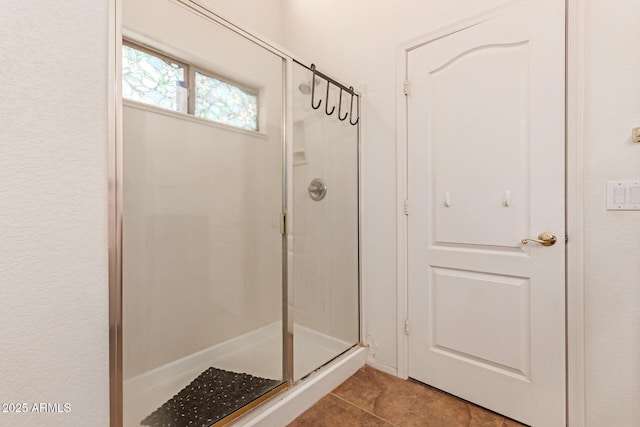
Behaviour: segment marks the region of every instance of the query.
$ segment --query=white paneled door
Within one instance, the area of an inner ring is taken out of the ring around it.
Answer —
[[[413,48],[407,55],[408,198],[409,202],[408,230],[409,376],[529,425],[544,427],[565,426],[565,190],[564,186],[565,44],[564,2],[556,0],[528,0],[516,2],[447,35]],[[557,236],[557,242],[549,246],[532,241],[523,245],[523,238],[538,238],[545,231]]]

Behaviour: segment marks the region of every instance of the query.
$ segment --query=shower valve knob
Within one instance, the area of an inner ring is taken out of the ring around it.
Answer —
[[[327,187],[326,182],[320,178],[316,178],[312,180],[307,189],[312,200],[317,201],[322,200],[325,196],[327,191]]]

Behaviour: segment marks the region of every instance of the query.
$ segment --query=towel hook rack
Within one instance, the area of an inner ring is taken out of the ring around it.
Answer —
[[[343,121],[348,117],[349,113],[345,113],[344,117],[341,116],[342,100],[343,88],[340,88],[340,92],[338,106],[339,104],[338,118],[342,121]]]
[[[358,124],[360,116],[360,101],[359,96],[356,95],[357,99],[357,118],[355,122],[352,121],[353,110],[353,106],[354,90],[352,86],[349,88],[351,93],[350,114],[349,121],[351,125],[355,125]]]
[[[322,103],[322,99],[319,99],[317,105],[315,105],[315,92],[316,72],[316,68],[315,64],[311,64],[311,69],[313,72],[313,74],[311,86],[311,105],[313,109],[319,109]]]
[[[333,106],[331,111],[328,110],[329,100],[329,91],[331,82],[328,79],[327,81],[326,89],[325,108],[325,113],[328,115],[332,115],[335,110],[335,109],[337,107]]]
[[[350,125],[358,125],[360,117],[360,95],[356,94],[353,86],[347,87],[344,85],[318,70],[314,63],[309,67],[294,59],[293,61],[311,71],[312,71],[311,90],[311,107],[316,110],[321,107],[323,100],[321,97],[316,101],[315,95],[316,77],[326,80],[327,84],[326,88],[325,111],[326,115],[332,115],[337,108],[334,104],[329,111],[329,97],[331,84],[340,89],[338,104],[338,117],[341,121],[345,121],[348,116]],[[351,95],[349,111],[342,115],[343,91]],[[357,99],[356,111],[354,115],[354,108],[353,101],[354,95]]]

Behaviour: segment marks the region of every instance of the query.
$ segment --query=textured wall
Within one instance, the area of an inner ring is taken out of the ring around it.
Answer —
[[[108,426],[108,313],[107,228],[107,1],[72,2],[27,0],[0,3],[0,59],[3,86],[0,105],[0,402],[71,403],[71,413],[0,414],[0,426],[54,425],[59,426]]]
[[[587,4],[586,28],[585,147],[586,164],[585,201],[585,226],[586,256],[585,260],[586,310],[586,354],[587,426],[640,426],[640,411],[637,406],[640,399],[640,212],[605,212],[605,181],[611,180],[640,179],[640,144],[631,143],[631,129],[640,126],[640,29],[636,21],[640,13],[640,3],[636,0],[619,0],[611,1],[589,0]]]

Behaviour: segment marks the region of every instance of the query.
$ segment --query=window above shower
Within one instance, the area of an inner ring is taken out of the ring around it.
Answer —
[[[239,87],[203,72],[195,71],[195,107],[194,112],[195,116],[249,130],[258,130],[258,94],[250,90]]]
[[[122,48],[122,98],[189,115],[217,123],[251,131],[259,131],[258,108],[258,90],[236,83],[229,79],[158,51],[148,49],[125,39]]]

